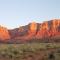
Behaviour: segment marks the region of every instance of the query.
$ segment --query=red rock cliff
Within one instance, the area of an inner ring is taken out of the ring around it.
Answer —
[[[3,40],[10,39],[10,36],[8,31],[7,28],[5,28],[1,26],[0,27],[0,40]]]
[[[33,22],[32,22],[29,27],[29,34],[32,35],[36,34],[37,28],[37,23]]]
[[[10,30],[9,30],[5,28],[0,26],[0,40],[6,40],[8,39],[13,40],[17,40],[15,41],[19,40],[20,41],[25,40],[23,41],[27,40],[25,39],[30,40],[30,38],[33,39],[33,38],[37,39],[41,39],[48,38],[55,37],[59,36],[60,38],[60,19],[53,19],[55,20],[47,21],[46,21],[42,23],[37,23],[33,22],[25,26],[22,26],[22,27]]]

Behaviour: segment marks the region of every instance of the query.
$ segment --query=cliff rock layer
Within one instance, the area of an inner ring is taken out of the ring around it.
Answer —
[[[56,42],[54,41],[60,41],[60,19],[53,19],[55,20],[46,21],[42,23],[39,23],[33,22],[25,26],[21,26],[21,27],[10,30],[9,30],[5,28],[0,26],[0,40],[8,40],[10,42],[22,42],[31,41],[35,40],[33,41],[37,40],[46,42],[48,39],[48,43],[50,41],[51,42],[52,41]]]

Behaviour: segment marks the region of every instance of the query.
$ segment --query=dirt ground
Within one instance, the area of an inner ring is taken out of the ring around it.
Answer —
[[[57,49],[50,49],[52,48],[45,50],[41,50],[34,53],[28,53],[30,54],[26,53],[28,54],[23,54],[25,55],[19,58],[19,57],[14,58],[10,57],[6,57],[0,56],[0,60],[57,60],[57,57],[60,59],[56,54],[57,53]]]

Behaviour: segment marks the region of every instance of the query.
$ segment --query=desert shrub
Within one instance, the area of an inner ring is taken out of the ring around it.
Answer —
[[[4,45],[5,44],[0,45],[0,56],[7,57],[12,59],[13,58],[15,60],[15,59],[18,60],[19,57],[21,60],[24,58],[28,57],[32,57],[37,53],[38,55],[41,51],[45,51],[45,53],[49,54],[47,55],[48,59],[49,60],[50,58],[50,60],[55,58],[56,56],[56,60],[58,60],[58,57],[60,60],[60,44],[58,43],[59,44],[55,43],[29,43],[25,44],[10,44],[6,45],[8,44]],[[46,52],[48,50],[53,48],[53,49],[57,49],[57,51],[53,53],[51,51],[50,53]],[[47,48],[48,48],[48,49],[47,50]],[[46,58],[46,60],[47,60],[47,59]]]
[[[48,55],[48,59],[51,60],[55,60],[55,56],[54,52],[50,52]]]

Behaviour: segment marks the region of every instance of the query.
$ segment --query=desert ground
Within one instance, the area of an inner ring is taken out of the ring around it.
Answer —
[[[27,43],[25,44],[0,44],[0,60],[60,60],[60,43]]]

